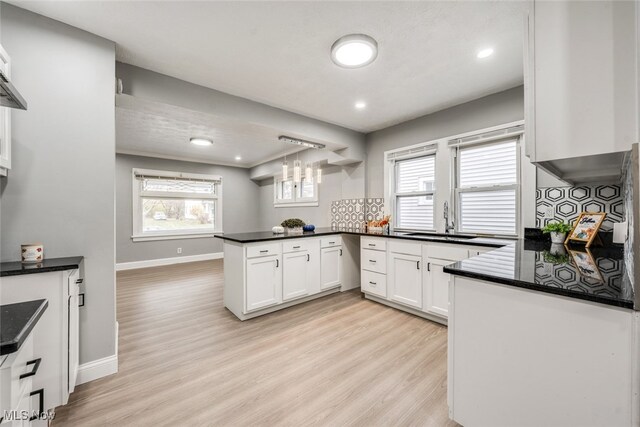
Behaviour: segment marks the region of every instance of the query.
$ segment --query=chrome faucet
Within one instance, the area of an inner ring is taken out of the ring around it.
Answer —
[[[453,218],[449,224],[449,208],[448,203],[446,200],[444,203],[444,211],[445,229],[445,233],[448,234],[453,231],[455,230]]]

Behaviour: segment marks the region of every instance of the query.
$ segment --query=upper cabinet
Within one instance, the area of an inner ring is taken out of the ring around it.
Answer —
[[[11,170],[11,109],[7,107],[0,107],[0,176],[6,176],[10,168]],[[5,50],[0,45],[0,68],[9,79],[11,78],[10,59]]]
[[[619,177],[624,150],[629,151],[633,143],[638,142],[638,77],[637,73],[638,51],[635,2],[613,2],[533,1],[526,20],[524,59],[525,95],[526,153],[534,163],[561,179],[571,183]]]

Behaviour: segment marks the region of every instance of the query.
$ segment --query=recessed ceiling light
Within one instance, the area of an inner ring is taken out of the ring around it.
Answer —
[[[362,34],[352,34],[339,38],[333,45],[331,49],[331,59],[338,65],[345,68],[357,68],[365,66],[371,63],[376,59],[378,49],[377,42],[369,36]]]
[[[202,146],[208,146],[213,144],[213,141],[209,139],[196,137],[192,137],[194,138],[190,138],[190,142],[195,145]]]
[[[495,51],[491,48],[481,49],[477,54],[477,58],[481,59],[484,58],[491,56],[494,52]]]
[[[366,103],[362,101],[359,101],[355,103],[355,108],[360,110],[366,108]]]
[[[235,160],[238,161],[242,160],[242,157],[238,155],[236,157],[235,155]]]

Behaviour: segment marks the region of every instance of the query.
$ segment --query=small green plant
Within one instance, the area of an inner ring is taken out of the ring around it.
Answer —
[[[295,228],[302,227],[306,225],[304,221],[298,218],[291,218],[283,221],[281,224],[282,227],[291,228]]]
[[[562,222],[550,222],[542,228],[543,233],[547,234],[552,232],[563,233],[567,233],[571,230],[571,226],[569,224]]]

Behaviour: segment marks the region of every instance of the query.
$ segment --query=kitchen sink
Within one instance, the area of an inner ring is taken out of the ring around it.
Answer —
[[[431,239],[454,240],[459,240],[472,239],[478,236],[468,235],[449,234],[427,233],[417,233],[405,233],[406,236],[418,237],[422,237]]]

